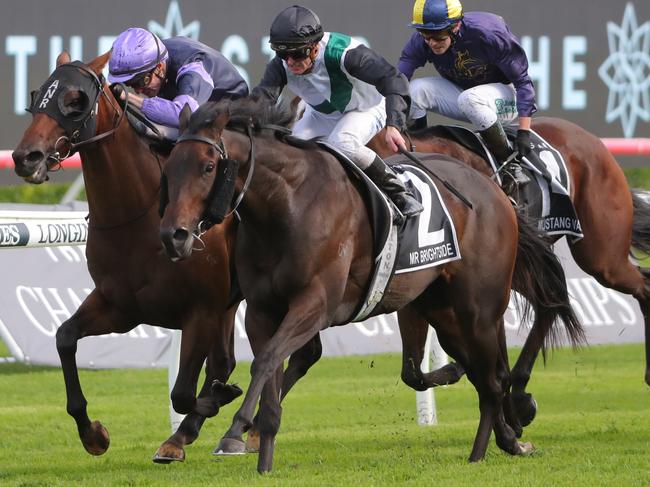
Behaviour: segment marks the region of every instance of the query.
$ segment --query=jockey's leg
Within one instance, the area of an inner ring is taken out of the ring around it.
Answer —
[[[426,116],[429,111],[457,120],[464,121],[469,121],[458,107],[457,99],[463,90],[450,81],[440,77],[428,77],[426,78],[419,78],[410,82],[409,88],[411,99],[409,118],[412,122],[411,130],[426,128]]]
[[[338,120],[337,118],[327,116],[316,111],[308,105],[307,105],[301,118],[297,120],[292,128],[292,135],[298,138],[307,140],[319,137],[325,137],[329,134],[336,124]]]
[[[379,156],[375,155],[373,162],[364,171],[368,176],[393,202],[404,216],[413,216],[418,214],[423,211],[423,206],[411,195],[397,175]]]
[[[516,116],[516,94],[513,86],[499,83],[493,83],[477,86],[463,91],[457,98],[459,108],[465,116],[478,130],[487,147],[494,155],[500,164],[505,162],[513,152],[509,144],[501,123],[511,122]],[[531,181],[516,162],[511,161],[508,167],[518,185],[524,185]]]
[[[404,216],[411,216],[420,213],[423,209],[422,205],[409,193],[404,184],[376,153],[364,145],[384,127],[386,118],[383,100],[380,105],[363,112],[352,111],[344,114],[334,128],[327,141],[336,147],[362,169],[379,188],[386,193]]]

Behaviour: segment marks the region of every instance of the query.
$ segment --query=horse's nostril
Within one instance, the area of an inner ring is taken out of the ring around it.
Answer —
[[[43,152],[39,151],[31,151],[33,152],[29,152],[25,158],[26,161],[30,163],[36,163],[42,161],[45,157]]]
[[[173,238],[174,240],[183,242],[187,240],[189,236],[189,231],[185,228],[177,228],[173,234]]]

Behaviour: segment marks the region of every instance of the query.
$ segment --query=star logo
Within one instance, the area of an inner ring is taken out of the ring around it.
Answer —
[[[650,122],[650,20],[638,26],[635,9],[632,3],[627,3],[620,26],[612,22],[607,23],[608,42],[610,54],[600,67],[598,71],[600,77],[609,89],[606,118],[608,124],[620,118],[625,137],[633,137],[638,119]]]
[[[193,39],[198,40],[200,29],[200,22],[196,19],[184,27],[178,2],[173,0],[169,6],[164,24],[162,25],[152,20],[148,21],[148,30],[155,34],[162,39],[177,36],[185,36]]]

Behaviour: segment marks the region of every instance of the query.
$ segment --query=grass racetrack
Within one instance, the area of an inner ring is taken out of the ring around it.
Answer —
[[[363,486],[367,485],[514,486],[639,486],[650,485],[650,389],[643,381],[643,345],[590,347],[576,353],[565,349],[552,352],[546,367],[539,363],[529,386],[540,406],[536,420],[525,430],[523,439],[534,443],[536,451],[531,457],[510,457],[498,449],[492,437],[485,462],[474,464],[466,463],[478,422],[477,396],[468,381],[435,391],[440,423],[437,427],[420,427],[416,425],[414,392],[399,380],[400,357],[396,354],[322,359],[289,395],[284,405],[283,423],[277,439],[273,473],[261,477],[255,471],[257,456],[213,457],[211,452],[241,401],[223,408],[218,416],[207,421],[197,442],[186,448],[187,458],[183,464],[154,465],[150,458],[169,433],[167,376],[165,370],[121,370],[81,371],[81,379],[89,405],[91,419],[100,419],[112,435],[109,452],[99,458],[88,455],[80,444],[73,420],[66,414],[63,380],[59,369],[0,363],[0,486],[91,486],[214,485]],[[247,385],[249,364],[240,363],[233,377],[241,386]]]

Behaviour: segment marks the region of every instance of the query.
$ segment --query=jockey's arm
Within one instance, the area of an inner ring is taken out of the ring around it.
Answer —
[[[140,102],[142,111],[151,121],[172,127],[177,127],[180,113],[186,103],[193,112],[211,97],[214,87],[214,83],[211,77],[205,70],[201,62],[193,62],[181,67],[178,72],[175,82],[177,94],[171,101],[160,97],[144,98]],[[130,96],[129,98],[137,106],[139,102]]]
[[[346,52],[344,60],[344,67],[350,75],[374,86],[386,100],[386,110],[387,118],[386,125],[394,127],[399,131],[405,130],[408,106],[410,98],[408,81],[406,77],[381,56],[374,51],[361,45]]]
[[[285,71],[282,60],[276,56],[273,60],[268,63],[266,67],[260,84],[251,90],[251,96],[260,97],[266,99],[272,104],[276,103],[284,87],[287,83],[286,71]]]
[[[425,65],[427,61],[427,55],[430,50],[422,40],[422,37],[416,32],[411,37],[405,45],[401,52],[399,60],[397,64],[397,69],[406,76],[410,81],[415,71],[415,70]]]
[[[512,82],[516,92],[516,99],[517,109],[519,116],[519,129],[524,130],[530,130],[531,120],[532,114],[536,111],[534,86],[528,74],[528,60],[525,52],[519,44],[508,39],[496,39],[502,42],[492,48],[496,54],[494,62],[502,73]]]

